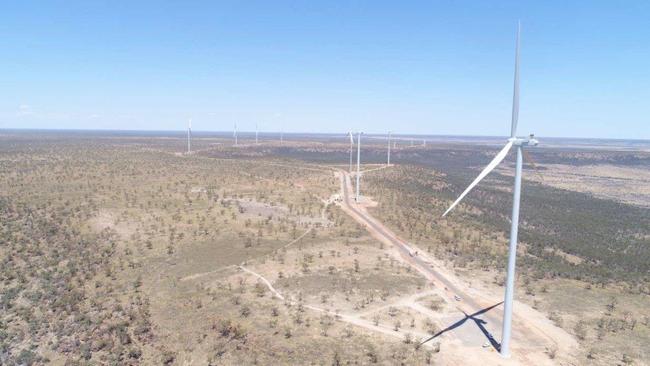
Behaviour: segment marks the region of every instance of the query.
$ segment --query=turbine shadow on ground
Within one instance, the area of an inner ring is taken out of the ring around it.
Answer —
[[[429,338],[420,343],[423,344],[432,340],[447,332],[457,328],[464,324],[468,319],[473,320],[481,331],[486,337],[492,346],[495,350],[500,351],[501,346],[499,342],[496,341],[492,335],[484,326],[487,322],[477,317],[478,316],[485,313],[502,304],[503,304],[503,301],[478,311],[470,315],[461,310],[465,316],[465,317],[442,330],[438,332]]]

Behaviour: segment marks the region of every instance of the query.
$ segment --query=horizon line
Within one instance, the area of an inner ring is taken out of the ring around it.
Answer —
[[[185,133],[187,129],[162,130],[152,129],[115,129],[93,128],[37,128],[25,127],[21,128],[5,127],[0,127],[0,131],[40,131],[63,132],[130,132],[134,133],[141,132],[156,133],[154,132],[177,133]],[[412,133],[397,133],[393,130],[390,135],[397,136],[420,136],[462,138],[506,138],[510,137],[506,135],[482,135],[460,134],[434,134]],[[594,137],[565,136],[541,135],[541,138],[564,139],[599,140],[622,141],[633,141],[650,142],[650,138],[616,138]],[[336,132],[317,132],[295,131],[277,130],[279,131],[266,131],[258,130],[259,134],[291,134],[295,135],[299,134],[310,135],[342,135],[347,136],[348,131]],[[193,128],[192,133],[203,133],[230,134],[233,130],[194,130]],[[363,132],[369,136],[387,136],[388,131],[384,132]],[[250,134],[254,135],[256,131],[253,130],[249,131],[238,131],[238,133]]]

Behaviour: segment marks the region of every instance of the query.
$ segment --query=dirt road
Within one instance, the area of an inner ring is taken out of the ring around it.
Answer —
[[[304,308],[317,312],[327,314],[338,320],[363,328],[386,335],[404,340],[407,334],[409,334],[421,342],[429,337],[429,335],[423,333],[411,331],[397,331],[389,327],[382,325],[376,325],[372,322],[362,318],[361,314],[349,314],[339,313],[316,306],[307,304],[303,304]],[[252,275],[264,283],[266,287],[270,290],[274,297],[287,302],[294,306],[298,305],[298,302],[288,299],[277,290],[273,286],[265,277],[245,267],[240,265],[239,268],[244,271]],[[419,294],[419,296],[424,296],[427,294]]]
[[[450,319],[449,324],[445,331],[453,331],[463,325],[463,332],[453,332],[462,341],[469,338],[482,339],[498,351],[501,337],[501,316],[502,312],[501,299],[489,294],[477,294],[477,289],[469,289],[454,275],[437,263],[436,260],[399,237],[368,213],[364,207],[351,199],[352,186],[350,174],[340,169],[337,174],[341,182],[342,209],[368,230],[377,239],[397,249],[402,260],[424,275],[431,282],[443,291],[447,301],[460,311],[460,319]],[[548,348],[556,348],[569,355],[577,346],[575,340],[567,333],[551,324],[542,314],[523,304],[516,302],[513,335],[512,359],[507,363],[521,364],[553,364],[543,352]]]

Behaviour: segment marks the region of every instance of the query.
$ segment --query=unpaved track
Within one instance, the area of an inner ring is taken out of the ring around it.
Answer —
[[[260,280],[265,283],[265,284],[273,294],[276,297],[281,300],[285,300],[284,296],[279,293],[272,285],[268,280],[261,275],[253,271],[248,269],[240,264],[239,268],[248,273],[256,277]]]
[[[305,232],[295,239],[287,244],[282,247],[285,248],[286,248],[298,242],[299,241],[314,229],[312,228],[307,229]]]
[[[420,258],[423,254],[418,251],[418,255],[413,255],[416,251],[407,243],[362,209],[355,203],[351,202],[349,193],[351,185],[350,177],[347,173],[343,173],[342,186],[343,208],[356,220],[367,228],[377,238],[397,248],[403,260],[412,266],[430,280],[441,287],[445,288],[446,293],[449,300],[455,296],[459,296],[463,299],[462,303],[456,304],[450,301],[453,304],[461,310],[472,313],[494,304],[481,306],[470,297],[465,294],[455,283],[432,268],[430,262]]]
[[[444,269],[434,267],[435,261],[403,240],[368,213],[361,205],[351,201],[352,184],[349,173],[339,170],[336,174],[340,178],[342,199],[341,206],[343,210],[361,224],[377,239],[396,248],[404,262],[408,264],[421,273],[434,284],[440,288],[444,288],[447,301],[463,313],[471,315],[500,303],[500,300],[488,295],[477,295],[474,288],[471,296],[468,288],[458,279]],[[553,364],[548,358],[544,359],[543,351],[546,346],[555,346],[566,354],[571,352],[578,346],[574,338],[559,328],[553,326],[544,316],[525,305],[516,303],[515,322],[513,336],[512,359],[497,361],[515,364]],[[485,329],[496,341],[501,339],[501,317],[502,307],[498,306],[475,317],[484,324]],[[414,304],[413,310],[422,310]],[[474,331],[481,332],[480,328],[476,326]],[[460,297],[460,301],[455,301],[455,296]],[[483,335],[487,341],[489,336]]]
[[[215,270],[199,273],[197,273],[180,278],[180,281],[184,281],[193,280],[206,276],[217,273],[225,269],[234,267],[230,265]],[[306,236],[309,233],[314,229],[312,227],[305,231],[305,232],[295,239],[288,243],[281,248],[286,248],[296,243]],[[244,268],[240,266],[242,269]]]
[[[344,314],[325,309],[316,306],[304,304],[303,307],[317,312],[328,314],[338,320],[376,332],[377,332],[404,340],[406,334],[411,334],[415,339],[414,341],[420,340],[420,342],[428,338],[430,335],[418,332],[413,332],[395,331],[394,329],[381,325],[377,325],[367,320],[362,318],[360,314]],[[261,275],[245,267],[240,265],[239,268],[244,271],[252,275],[263,282],[272,293],[274,297],[287,302],[293,306],[299,305],[296,301],[287,299],[278,291],[277,291],[267,279]],[[419,296],[425,296],[425,294]]]

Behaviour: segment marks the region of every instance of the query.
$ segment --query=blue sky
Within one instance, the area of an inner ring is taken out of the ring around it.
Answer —
[[[0,7],[0,38],[2,81],[0,88],[0,128],[77,128],[168,130],[182,129],[190,117],[196,130],[229,130],[236,121],[242,130],[253,130],[256,124],[268,131],[337,132],[358,129],[377,133],[391,129],[400,133],[483,135],[505,135],[509,133],[516,20],[522,21],[520,135],[534,132],[539,136],[634,138],[650,139],[650,1],[523,1],[503,2],[446,0],[414,2],[352,1],[298,1],[146,2],[90,1],[4,2]]]

